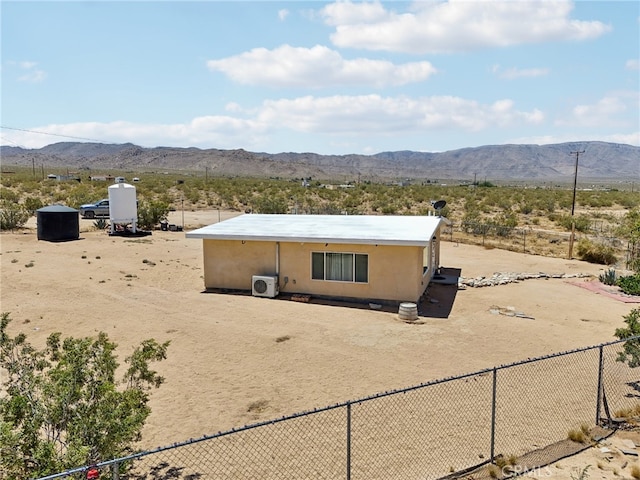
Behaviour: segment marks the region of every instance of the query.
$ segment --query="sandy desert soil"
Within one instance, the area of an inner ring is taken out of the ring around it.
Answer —
[[[58,330],[66,336],[89,336],[103,330],[118,344],[121,358],[143,339],[171,340],[168,359],[158,366],[167,383],[152,394],[152,412],[144,431],[143,447],[154,447],[239,426],[362,397],[384,391],[532,357],[613,340],[614,330],[622,325],[622,317],[638,305],[577,286],[575,282],[593,282],[604,267],[580,261],[543,257],[447,242],[442,242],[441,266],[458,270],[463,277],[491,276],[495,272],[581,273],[593,277],[576,279],[535,279],[496,287],[474,288],[439,287],[444,297],[432,303],[416,325],[399,321],[397,312],[231,295],[203,293],[201,240],[186,239],[183,232],[155,231],[151,236],[139,238],[111,237],[92,228],[92,221],[81,220],[81,239],[58,243],[38,241],[33,219],[24,231],[1,233],[1,311],[11,313],[11,332],[24,331],[32,343],[41,347],[49,334]],[[553,477],[570,479],[580,465],[592,464],[591,478],[615,477],[613,469],[595,468],[596,456],[605,455],[593,447],[588,458],[579,455],[553,466]],[[233,212],[172,212],[170,220],[187,230],[228,218]],[[495,307],[516,309],[530,319],[495,314]],[[637,458],[631,458],[626,469],[616,468],[623,477]]]

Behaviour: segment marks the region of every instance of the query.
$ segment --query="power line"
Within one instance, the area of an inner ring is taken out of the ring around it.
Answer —
[[[26,132],[59,137],[90,141],[94,142],[103,143],[107,143],[105,141],[90,138],[74,136],[47,132],[38,131],[26,129],[17,128],[5,126],[0,125],[0,129],[4,129],[9,130]]]

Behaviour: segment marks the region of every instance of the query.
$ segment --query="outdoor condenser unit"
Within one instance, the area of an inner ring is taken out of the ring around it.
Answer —
[[[279,293],[278,280],[278,276],[268,276],[254,275],[252,278],[252,296],[275,298]]]

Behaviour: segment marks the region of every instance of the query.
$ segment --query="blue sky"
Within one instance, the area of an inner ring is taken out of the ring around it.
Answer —
[[[322,154],[375,153],[385,151],[410,150],[435,152],[475,146],[512,143],[539,144],[595,140],[640,145],[640,1],[507,1],[461,0],[403,2],[219,1],[89,1],[1,1],[1,144],[34,148],[62,141],[130,142],[144,147],[167,146],[230,149],[240,148],[255,152],[313,152]]]

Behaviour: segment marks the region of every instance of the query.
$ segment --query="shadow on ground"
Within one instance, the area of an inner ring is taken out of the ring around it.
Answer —
[[[458,290],[458,280],[462,269],[456,268],[447,268],[441,267],[417,305],[419,319],[415,322],[406,323],[419,323],[421,318],[449,318]],[[275,300],[288,301],[294,301],[313,304],[380,311],[398,314],[400,305],[396,302],[384,303],[374,303],[367,301],[356,301],[352,299],[326,298],[309,295],[294,294],[281,292]],[[207,289],[202,293],[210,293],[251,296],[251,291],[220,289]]]
[[[452,310],[458,290],[458,281],[462,270],[458,268],[449,268],[441,267],[436,275],[435,275],[426,292],[418,305],[418,314],[420,317],[435,318],[448,318]]]

